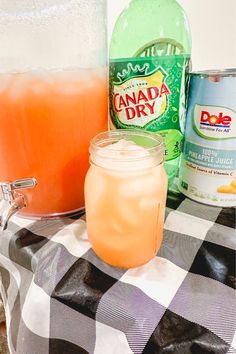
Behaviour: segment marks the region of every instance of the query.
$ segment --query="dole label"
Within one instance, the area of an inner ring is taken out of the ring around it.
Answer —
[[[227,127],[225,126],[229,127],[232,120],[233,119],[229,116],[222,113],[224,112],[220,112],[218,116],[216,115],[212,115],[207,111],[202,111],[201,116],[201,124],[209,125]]]
[[[227,139],[236,137],[236,112],[230,109],[224,107],[210,106],[204,106],[196,104],[194,110],[193,125],[194,129],[198,135],[206,139],[212,140],[223,139]]]

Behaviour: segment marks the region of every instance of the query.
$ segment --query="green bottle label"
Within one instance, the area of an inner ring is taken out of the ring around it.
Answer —
[[[182,139],[183,123],[185,112],[185,102],[186,74],[189,63],[189,56],[185,55],[174,55],[170,56],[146,57],[110,60],[110,115],[112,123],[114,127],[120,129],[130,128],[143,129],[161,134],[164,138],[166,149],[166,160],[174,159],[179,156],[181,151],[180,147]]]

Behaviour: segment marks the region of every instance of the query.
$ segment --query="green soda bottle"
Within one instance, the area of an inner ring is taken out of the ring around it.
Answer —
[[[170,186],[178,170],[181,151],[186,103],[187,74],[191,55],[191,36],[188,21],[182,8],[176,0],[132,0],[129,5],[125,8],[116,22],[113,30],[110,47],[110,82],[109,86],[110,98],[110,129],[126,129],[137,128],[159,133],[163,136],[166,148],[165,155],[165,165]]]

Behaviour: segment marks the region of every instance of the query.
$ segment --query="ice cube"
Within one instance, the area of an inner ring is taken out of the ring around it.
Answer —
[[[53,84],[55,80],[54,77],[53,71],[46,70],[42,70],[38,69],[39,70],[33,70],[29,73],[31,74],[33,79],[36,79],[33,81],[39,82],[43,82],[41,83],[46,84],[50,85]]]
[[[57,89],[58,94],[65,96],[69,96],[82,94],[83,92],[78,84],[72,83],[69,84],[67,83],[63,85],[63,83],[61,83],[60,87],[58,84]]]
[[[87,70],[62,70],[58,71],[55,71],[55,77],[57,92],[62,95],[76,95],[81,94],[86,90],[93,86],[93,79],[91,71]]]
[[[34,82],[31,88],[33,93],[37,95],[45,95],[43,94],[48,93],[47,85],[46,85],[42,82]]]
[[[85,189],[89,207],[90,210],[96,211],[99,202],[103,199],[103,195],[105,195],[105,190],[106,186],[105,182],[106,182],[102,173],[100,173],[98,168],[94,167],[92,168],[94,169],[89,169],[86,179],[85,184]],[[87,183],[89,183],[89,189],[87,189]]]
[[[10,88],[9,95],[12,101],[16,101],[20,100],[31,87],[32,79],[29,75],[25,74],[15,74],[11,85]]]
[[[124,200],[121,200],[119,204],[117,204],[117,219],[121,225],[125,224],[126,225],[125,227],[126,229],[127,225],[131,225],[134,226],[139,224],[140,220],[140,213],[138,213],[138,209],[136,204],[134,202],[130,203],[129,201],[124,202]]]
[[[123,225],[114,218],[115,219],[111,219],[109,222],[110,226],[111,224],[111,229],[115,231],[115,232],[119,234],[123,234],[124,232],[124,230]]]
[[[141,174],[136,177],[134,176],[129,178],[125,178],[120,187],[120,192],[123,197],[130,198],[135,198],[139,196],[146,195],[151,195],[156,192],[157,188],[158,181],[154,178],[154,176],[147,174]]]
[[[142,198],[139,203],[140,210],[141,209],[145,211],[151,211],[156,209],[156,211],[158,211],[159,203],[157,199],[158,198],[154,198],[150,196],[151,197]]]
[[[5,90],[6,92],[11,82],[12,77],[11,75],[3,74],[1,75],[0,76],[0,94],[2,94]]]

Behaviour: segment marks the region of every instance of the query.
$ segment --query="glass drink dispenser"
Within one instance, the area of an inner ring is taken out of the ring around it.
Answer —
[[[99,132],[107,129],[107,77],[106,0],[0,0],[0,185],[3,198],[1,217],[1,227],[5,227],[10,216],[18,210],[20,215],[28,217],[49,217],[72,213],[84,208],[84,180],[89,164],[88,148],[90,139]]]

